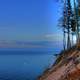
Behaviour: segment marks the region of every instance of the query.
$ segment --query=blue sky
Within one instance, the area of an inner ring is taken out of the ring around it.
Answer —
[[[53,0],[0,0],[0,40],[3,41],[24,41],[22,42],[27,41],[55,41],[60,39],[61,41],[62,39],[61,30],[57,30],[59,29],[57,26],[57,21],[60,16],[61,13],[59,11],[59,6],[61,5]],[[60,33],[59,35],[57,34]]]

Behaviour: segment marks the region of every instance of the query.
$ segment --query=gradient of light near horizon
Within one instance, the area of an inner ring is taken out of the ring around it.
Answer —
[[[51,40],[51,42],[62,41],[62,34],[61,29],[57,26],[58,22],[59,17],[60,19],[61,14],[61,10],[60,10],[61,8],[60,3],[57,2],[53,0],[0,0],[0,47],[5,47],[14,46],[18,47],[18,42],[22,42],[24,43],[29,42],[46,41],[50,42]],[[30,44],[28,44],[28,47],[34,47]]]

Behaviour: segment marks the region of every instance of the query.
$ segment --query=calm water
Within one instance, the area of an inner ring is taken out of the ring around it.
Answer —
[[[38,75],[42,74],[43,71],[51,65],[53,65],[51,64],[55,61],[55,57],[52,55],[57,52],[43,51],[22,51],[16,50],[18,51],[11,51],[13,50],[9,51],[5,51],[3,50],[1,51],[0,52],[0,80],[36,80],[37,76],[40,76]]]

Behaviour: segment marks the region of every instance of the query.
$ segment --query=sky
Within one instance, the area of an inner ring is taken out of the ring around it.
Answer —
[[[0,0],[0,43],[8,42],[10,43],[12,41],[20,41],[24,42],[33,41],[56,41],[60,40],[61,42],[62,38],[61,29],[57,26],[58,20],[61,14],[60,7],[59,9],[60,5],[57,1],[51,0]]]

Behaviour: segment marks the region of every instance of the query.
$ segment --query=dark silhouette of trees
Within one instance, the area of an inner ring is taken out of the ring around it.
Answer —
[[[68,31],[67,35],[68,33],[67,40],[67,49],[71,48],[71,44],[70,37],[70,32],[71,24],[70,26],[71,22],[71,16],[72,14],[71,9],[71,5],[70,0],[67,0],[67,33]]]
[[[77,23],[80,23],[78,20],[78,17],[80,13],[80,9],[79,11],[80,7],[80,3],[79,5],[80,1],[79,0],[77,1],[73,0],[74,5],[70,4],[72,3],[71,0],[65,0],[63,1],[64,3],[63,8],[64,6],[63,11],[63,12],[62,16],[59,21],[60,27],[62,28],[63,32],[63,44],[64,50],[67,49],[68,49],[72,48],[70,47],[74,45],[74,41],[73,38],[74,40],[73,36],[76,35],[77,37],[77,43],[79,39],[79,24]],[[78,5],[76,5],[76,2],[78,2]],[[72,35],[72,39],[71,37]],[[67,42],[66,40],[67,38]],[[67,43],[67,44],[66,45],[66,43]],[[67,48],[66,47],[67,45]]]

